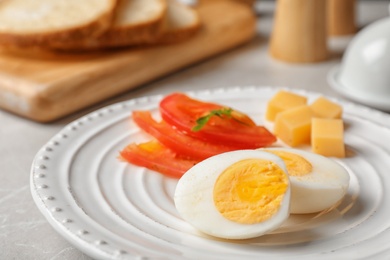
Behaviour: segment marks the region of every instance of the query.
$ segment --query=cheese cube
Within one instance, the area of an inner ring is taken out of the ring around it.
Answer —
[[[328,156],[341,157],[339,158],[345,157],[344,133],[344,127],[342,119],[329,119],[313,118],[312,122],[311,143],[313,152],[321,155]]]
[[[304,105],[294,108],[290,109],[280,113],[276,116],[274,128],[274,134],[284,142],[291,146],[297,146],[303,144],[310,144],[311,125],[311,121],[313,113],[309,106]]]
[[[312,109],[315,116],[321,118],[332,118],[337,119],[341,118],[342,114],[342,107],[339,105],[329,100],[324,97],[319,97],[318,99],[313,102],[310,106],[311,110]]]
[[[303,96],[290,92],[281,90],[272,97],[268,103],[266,113],[266,119],[270,121],[274,121],[276,117],[277,114],[283,111],[299,106],[306,105],[307,101],[307,98]]]

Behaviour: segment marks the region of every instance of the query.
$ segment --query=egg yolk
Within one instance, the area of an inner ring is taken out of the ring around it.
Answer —
[[[312,172],[312,167],[311,163],[301,156],[298,155],[293,153],[283,151],[271,150],[266,150],[267,152],[272,153],[278,156],[283,160],[286,165],[287,170],[289,175],[292,176],[302,176],[308,174]]]
[[[277,164],[269,160],[257,159],[246,159],[235,163],[231,165],[222,172],[215,182],[213,193],[214,203],[218,211],[226,218],[232,221],[244,224],[253,224],[262,222],[269,219],[277,213],[280,208],[283,199],[288,187],[288,176]]]

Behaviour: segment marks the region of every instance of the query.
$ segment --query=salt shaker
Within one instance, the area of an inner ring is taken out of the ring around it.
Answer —
[[[356,14],[356,0],[328,0],[328,32],[330,36],[339,36],[350,35],[355,34],[357,30],[355,18]]]
[[[327,7],[327,0],[277,0],[273,30],[271,35],[270,46],[270,52],[271,56],[277,59],[288,62],[301,63],[317,62],[327,59],[329,55],[327,44],[327,15],[326,11]]]

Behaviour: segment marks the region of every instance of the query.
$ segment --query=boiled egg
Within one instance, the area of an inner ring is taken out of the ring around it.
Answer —
[[[350,178],[346,169],[334,160],[330,158],[306,151],[290,148],[278,148],[277,147],[261,149],[279,156],[285,162],[291,185],[291,204],[290,213],[295,214],[315,213],[328,209],[340,202],[347,192]]]
[[[282,159],[271,153],[258,150],[241,150],[221,154],[211,157],[197,164],[185,173],[178,182],[175,190],[174,199],[175,205],[182,218],[203,233],[222,238],[231,239],[243,239],[256,237],[267,233],[279,227],[289,217],[290,191],[290,185],[285,164]]]

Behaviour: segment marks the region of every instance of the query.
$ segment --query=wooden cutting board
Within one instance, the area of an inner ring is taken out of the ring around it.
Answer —
[[[189,40],[177,44],[138,48],[131,48],[97,53],[81,54],[58,54],[50,53],[35,55],[23,55],[12,53],[0,52],[0,108],[4,109],[36,121],[47,122],[61,117],[124,92],[162,76],[237,46],[249,40],[254,36],[256,24],[253,12],[249,6],[230,0],[211,0],[203,2],[197,7],[203,24],[199,33]]]

